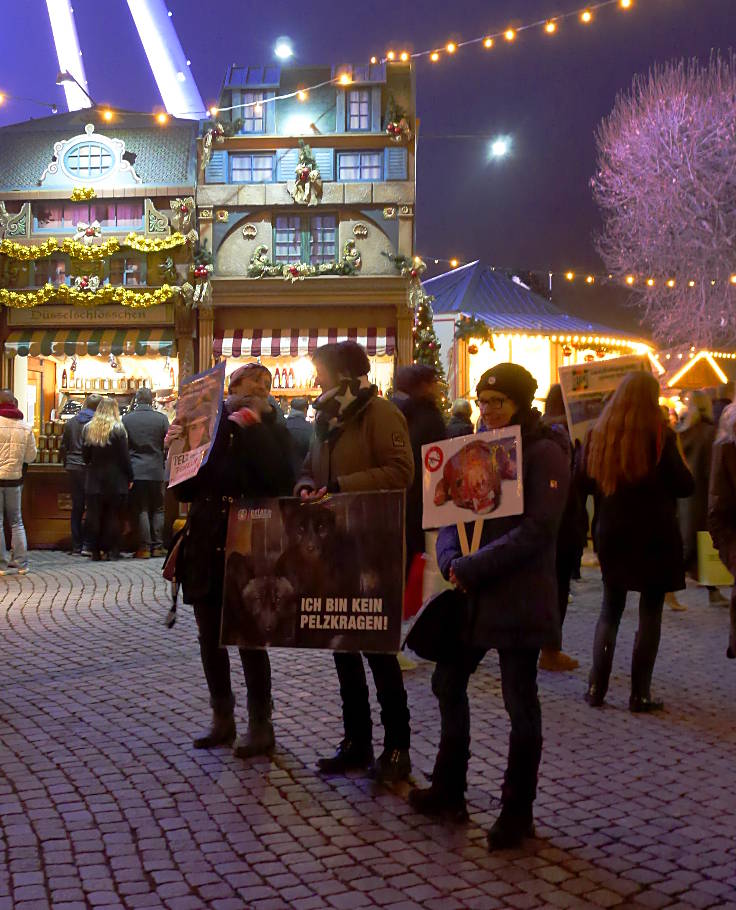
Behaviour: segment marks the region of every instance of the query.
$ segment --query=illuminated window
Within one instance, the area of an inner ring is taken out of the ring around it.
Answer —
[[[301,262],[311,264],[318,264],[336,261],[337,231],[337,216],[331,215],[308,216],[280,216],[276,218],[274,230],[274,262],[282,264],[291,264]]]
[[[334,215],[326,216],[315,216],[310,219],[310,264],[317,264],[336,261],[336,247],[337,221]]]
[[[343,153],[338,155],[338,181],[343,182],[377,181],[383,179],[383,156],[381,152],[358,152],[356,153]]]
[[[144,266],[140,257],[120,256],[113,256],[110,262],[109,281],[109,285],[139,286],[145,283]]]
[[[359,90],[352,90],[347,93],[348,97],[347,101],[348,131],[366,131],[370,129],[371,114],[370,113],[370,91],[361,89]]]
[[[299,216],[278,216],[275,221],[274,238],[274,262],[281,263],[292,263],[301,261],[301,220]]]
[[[244,133],[263,133],[265,130],[265,109],[263,104],[264,96],[264,92],[245,92],[242,97],[242,103],[247,106],[242,109],[243,126],[241,131]],[[237,117],[237,111],[232,115]]]
[[[85,141],[76,144],[67,151],[64,157],[64,167],[70,174],[81,179],[100,179],[112,170],[115,162],[115,158],[112,152],[105,146],[97,142]]]
[[[270,154],[235,154],[230,157],[231,167],[231,183],[264,183],[273,181],[273,172],[274,156]]]
[[[97,221],[103,230],[141,229],[143,225],[143,200],[132,200],[124,203],[116,203],[99,201],[78,203],[66,202],[41,202],[33,204],[34,231],[74,231],[80,222],[90,224]]]
[[[34,264],[34,286],[42,286],[46,284],[61,285],[66,283],[67,271],[66,260],[59,258],[38,259]]]

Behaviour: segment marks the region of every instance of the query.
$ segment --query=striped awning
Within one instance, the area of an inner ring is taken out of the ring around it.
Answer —
[[[311,354],[321,345],[348,340],[356,341],[364,347],[368,355],[394,355],[396,348],[396,332],[394,327],[381,328],[277,329],[250,329],[216,332],[213,344],[214,357],[302,356]]]
[[[98,329],[17,330],[10,333],[3,347],[9,356],[72,356],[93,355],[145,355],[156,354],[170,357],[176,353],[175,337],[172,329],[156,328],[140,328]]]

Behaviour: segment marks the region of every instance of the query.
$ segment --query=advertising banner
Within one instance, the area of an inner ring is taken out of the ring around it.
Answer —
[[[195,476],[207,460],[216,435],[223,408],[225,373],[225,362],[182,382],[176,406],[176,412],[169,434],[177,433],[168,450],[167,465],[168,486],[172,487]]]
[[[221,644],[249,648],[280,647],[382,652],[396,652],[400,646],[404,575],[404,491],[339,494],[310,502],[290,498],[234,502],[230,508],[227,536]]]
[[[628,355],[626,356],[576,365],[564,366],[559,368],[560,383],[565,404],[570,434],[573,441],[584,442],[587,432],[593,425],[602,411],[609,396],[618,386],[624,376],[628,373],[642,370],[651,372],[651,364],[648,355]]]
[[[422,447],[423,473],[423,529],[436,528],[464,522],[523,514],[523,496],[521,434],[518,425],[436,442]]]

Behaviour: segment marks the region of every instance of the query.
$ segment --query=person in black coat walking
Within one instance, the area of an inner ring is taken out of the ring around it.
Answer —
[[[313,436],[313,427],[306,418],[308,403],[307,399],[302,397],[292,399],[290,411],[286,419],[286,427],[291,435],[295,476],[299,475],[310,448]]]
[[[82,433],[85,426],[93,417],[102,397],[96,393],[88,396],[81,410],[66,421],[60,447],[60,458],[70,480],[72,505],[71,516],[72,555],[91,555],[86,528],[84,524],[86,467],[82,452]]]
[[[659,385],[651,373],[637,372],[626,375],[599,417],[588,438],[580,467],[583,487],[597,499],[593,535],[601,567],[603,583],[603,602],[595,633],[592,666],[585,698],[592,707],[602,706],[608,687],[618,629],[629,591],[640,591],[639,626],[632,655],[630,710],[635,713],[659,710],[664,706],[652,698],[650,686],[660,638],[662,611],[666,592],[685,588],[683,547],[677,515],[676,500],[694,493],[694,480],[684,460],[674,432],[665,426],[658,402]]]
[[[722,560],[732,574],[736,574],[736,403],[726,406],[722,413],[715,442],[713,446],[708,506],[708,528]],[[730,629],[727,656],[732,659],[736,658],[736,584],[732,589],[730,604]]]
[[[176,577],[181,586],[184,602],[193,605],[198,631],[201,659],[210,696],[212,722],[209,731],[193,740],[195,749],[234,743],[236,732],[228,650],[219,644],[223,593],[226,536],[230,501],[236,498],[264,498],[290,495],[294,482],[289,434],[268,399],[272,374],[263,365],[251,363],[237,369],[230,378],[228,398],[208,460],[195,477],[172,488],[179,500],[190,503],[189,516],[177,560]],[[247,688],[249,724],[247,734],[238,738],[233,753],[242,758],[269,753],[274,747],[270,663],[267,650],[239,649]],[[168,446],[180,428],[174,421],[167,437]]]
[[[453,438],[473,434],[474,430],[473,424],[471,419],[472,411],[471,403],[467,399],[461,398],[457,398],[453,403],[451,410],[451,416],[447,425],[446,438]]]
[[[128,434],[128,442],[134,478],[131,494],[132,508],[137,528],[137,545],[136,558],[156,557],[166,555],[163,546],[164,511],[164,471],[165,465],[164,442],[170,424],[166,416],[153,408],[153,395],[150,389],[139,389],[135,394],[134,409],[121,418]]]
[[[403,413],[408,425],[415,470],[412,484],[407,491],[406,506],[406,571],[407,575],[416,556],[425,552],[425,537],[422,525],[422,446],[446,438],[446,429],[444,420],[437,404],[440,392],[435,368],[425,364],[415,364],[397,369],[393,402]]]
[[[504,703],[511,722],[508,761],[502,792],[502,811],[487,836],[490,850],[515,846],[533,833],[533,810],[542,745],[541,713],[536,682],[539,649],[559,643],[560,625],[556,593],[555,550],[558,528],[567,499],[570,476],[570,447],[565,435],[544,425],[538,412],[531,407],[537,382],[522,366],[504,362],[485,372],[477,385],[478,401],[485,427],[490,430],[517,424],[521,427],[524,514],[484,521],[479,550],[463,556],[456,526],[441,529],[436,543],[439,569],[459,590],[467,592],[469,616],[462,634],[463,644],[453,660],[437,662],[431,685],[439,701],[441,721],[440,744],[429,789],[410,791],[409,804],[423,814],[466,818],[464,794],[470,743],[470,722],[467,689],[469,679],[490,647],[498,650]]]
[[[121,520],[127,495],[133,481],[133,474],[129,456],[126,430],[121,420],[116,400],[109,398],[103,398],[96,409],[94,417],[84,426],[82,436],[82,449],[84,461],[86,465],[85,492],[87,504],[87,522],[93,560],[100,560],[104,551],[109,559],[119,559],[121,540]]]

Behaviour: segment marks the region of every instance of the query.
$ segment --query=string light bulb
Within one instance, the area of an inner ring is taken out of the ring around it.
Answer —
[[[376,65],[378,61],[376,56],[372,56],[370,59],[370,62],[372,65]]]
[[[655,280],[652,278],[648,278],[646,284],[648,285],[646,286],[653,287],[655,284]]]
[[[217,116],[219,112],[219,108],[216,106],[211,106],[208,110],[207,112],[208,116],[213,117]]]
[[[256,102],[253,109],[254,109],[254,113],[259,116],[261,115],[263,108],[262,104],[260,102]]]
[[[632,0],[620,0],[620,4],[619,4],[622,9],[627,9],[631,8],[632,4]]]
[[[511,42],[515,40],[516,36],[516,31],[512,28],[508,28],[504,33],[504,37],[507,41]]]
[[[409,54],[407,51],[403,51],[400,55],[400,60],[403,62],[407,62],[409,59]]]
[[[0,93],[0,104],[4,103],[5,99],[5,95],[2,93]]]
[[[695,282],[694,280],[690,280],[689,282],[688,280],[688,285],[690,288],[695,287]]]
[[[450,41],[446,46],[446,50],[449,54],[453,54],[457,51],[457,46],[455,42]]]
[[[625,279],[627,285],[633,285],[635,281],[635,277],[632,275],[627,275]]]
[[[588,275],[586,278],[586,283],[591,284],[595,283],[595,279],[593,275]]]
[[[736,274],[732,274],[729,279],[730,283],[736,285]]]
[[[493,38],[489,37],[486,37],[483,42],[483,46],[487,49],[491,49],[493,47],[494,43]]]
[[[347,85],[351,84],[352,80],[348,73],[342,73],[339,78],[339,84],[343,85]],[[393,55],[392,57],[393,52],[389,52],[388,59],[394,59]]]
[[[298,100],[301,102],[305,102],[308,98],[308,93],[304,90],[298,90],[297,95]]]
[[[438,62],[440,58],[440,54],[436,51],[433,51],[430,55],[430,61],[433,62]]]
[[[448,262],[453,269],[458,267],[459,263],[459,262],[455,257]]]
[[[569,281],[573,281],[575,277],[573,271],[569,271],[565,274],[565,278]]]
[[[585,24],[592,22],[593,16],[592,12],[588,8],[581,13],[580,18],[581,22]]]
[[[672,288],[674,288],[676,283],[674,279],[668,279],[666,283],[667,287]]]
[[[168,116],[165,112],[161,112],[156,115],[156,120],[159,125],[166,125],[168,121]]]
[[[102,114],[103,119],[107,122],[111,122],[113,118],[113,112],[109,109],[105,109]]]
[[[556,21],[550,20],[545,23],[544,29],[547,34],[554,34],[557,30],[557,26]]]

